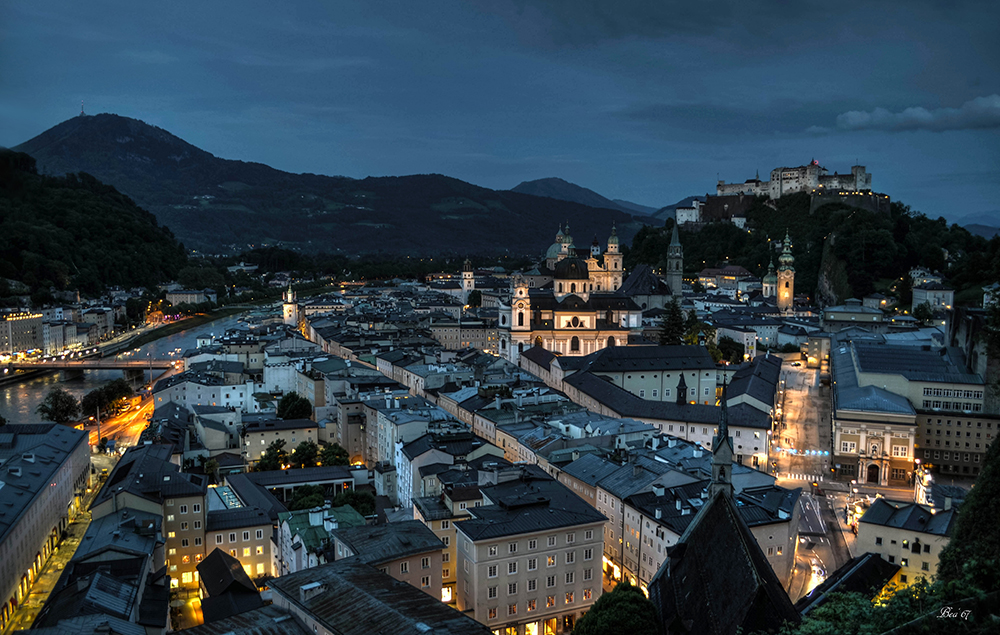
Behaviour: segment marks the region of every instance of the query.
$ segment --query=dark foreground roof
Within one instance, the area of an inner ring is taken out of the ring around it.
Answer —
[[[670,548],[666,559],[649,586],[650,596],[666,633],[695,633],[699,635],[734,635],[738,632],[750,633],[777,628],[784,621],[798,622],[800,618],[730,496],[719,491],[702,509],[674,547]]]
[[[878,554],[869,552],[852,559],[834,572],[822,583],[797,602],[794,607],[803,615],[820,606],[828,599],[828,594],[835,592],[853,592],[865,594],[869,599],[873,599],[901,568],[897,565],[888,563]]]
[[[295,611],[305,612],[329,631],[344,635],[369,635],[373,633],[391,633],[395,635],[490,635],[491,631],[485,626],[442,603],[437,599],[406,583],[398,581],[355,559],[345,559],[284,576],[269,581],[273,591],[286,599]]]
[[[183,630],[184,635],[308,635],[312,632],[285,610],[272,605],[268,605],[257,609]]]

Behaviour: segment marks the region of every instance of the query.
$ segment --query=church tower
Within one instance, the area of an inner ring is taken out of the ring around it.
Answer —
[[[788,231],[783,242],[783,247],[781,255],[779,257],[779,264],[777,272],[777,306],[780,311],[789,313],[793,310],[794,294],[794,278],[795,274],[794,263],[794,258],[792,254],[792,245]]]
[[[762,294],[764,298],[776,298],[777,282],[777,276],[773,259],[773,257],[769,264],[767,274],[763,277],[762,284]]]
[[[608,239],[607,250],[604,257],[604,268],[609,274],[607,280],[607,289],[602,289],[602,291],[616,291],[621,287],[623,275],[623,257],[620,251],[619,238],[616,231],[616,227],[613,223],[611,235]]]
[[[464,261],[462,273],[462,279],[461,283],[462,287],[462,301],[463,305],[467,305],[468,303],[469,296],[475,288],[475,283],[474,274],[471,262],[468,258]]]
[[[283,323],[294,328],[298,328],[298,305],[296,301],[296,295],[289,282],[288,288],[283,295]]]
[[[721,400],[721,414],[717,433],[713,440],[712,449],[713,453],[712,462],[712,482],[709,488],[709,497],[714,499],[715,493],[721,491],[725,496],[732,497],[733,492],[732,479],[732,468],[734,451],[732,439],[729,435],[728,426],[727,389],[724,383]]]
[[[683,249],[680,242],[677,223],[675,222],[673,227],[671,239],[667,252],[666,261],[666,282],[670,290],[672,296],[678,298],[682,298],[683,270]]]

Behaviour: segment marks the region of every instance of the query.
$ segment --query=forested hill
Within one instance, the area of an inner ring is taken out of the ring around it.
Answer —
[[[151,212],[189,247],[217,253],[227,244],[231,253],[278,243],[299,250],[347,255],[380,253],[414,255],[478,254],[541,254],[552,242],[560,223],[570,222],[579,245],[589,244],[594,235],[605,241],[614,222],[622,240],[630,240],[641,224],[623,211],[509,191],[496,191],[437,174],[358,179],[283,172],[263,164],[223,159],[206,152],[164,130],[135,119],[109,114],[73,117],[15,148],[36,158],[40,172],[53,175],[84,171],[121,190]]]
[[[819,289],[821,303],[828,305],[852,297],[860,298],[874,291],[887,292],[915,266],[941,271],[957,289],[956,301],[976,302],[979,286],[1000,280],[1000,236],[988,241],[957,225],[949,226],[943,218],[931,219],[898,202],[893,202],[889,214],[872,212],[835,203],[821,207],[810,215],[810,195],[803,193],[783,197],[770,206],[765,199],[759,199],[747,214],[748,231],[726,223],[707,224],[699,231],[680,230],[686,273],[693,274],[705,267],[714,267],[726,261],[743,266],[757,276],[763,276],[772,257],[777,265],[777,254],[769,249],[770,240],[781,240],[788,231],[794,246],[797,291],[815,299]],[[645,227],[637,234],[624,260],[627,268],[643,262],[659,267],[668,243],[673,220],[667,220],[667,227]],[[899,290],[904,305],[910,303],[905,283]]]
[[[79,289],[85,293],[97,294],[105,285],[151,286],[174,278],[186,261],[185,250],[166,227],[159,226],[154,216],[136,205],[131,199],[87,174],[72,174],[61,177],[38,176],[34,159],[26,154],[0,149],[0,277],[23,282],[43,300],[50,286],[58,290]],[[0,296],[10,289],[0,288]]]

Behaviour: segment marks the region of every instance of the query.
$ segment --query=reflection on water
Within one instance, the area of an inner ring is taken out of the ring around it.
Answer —
[[[72,373],[58,372],[20,382],[0,386],[0,414],[10,423],[38,423],[43,421],[35,410],[52,388],[59,388],[65,390],[78,399],[82,398],[85,394],[113,380],[122,377],[122,371],[112,370],[96,370]],[[180,332],[145,345],[137,351],[133,349],[118,357],[133,359],[144,359],[148,355],[156,358],[172,356],[179,358],[183,351],[195,347],[197,335],[210,333],[220,337],[226,330],[237,326],[238,315],[211,322],[198,327]],[[150,372],[145,371],[145,381],[150,381]],[[163,371],[153,370],[157,374]]]

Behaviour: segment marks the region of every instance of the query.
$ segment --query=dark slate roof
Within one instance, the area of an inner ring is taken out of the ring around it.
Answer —
[[[735,635],[740,628],[744,632],[764,631],[776,628],[784,621],[798,622],[800,618],[738,510],[734,500],[720,491],[703,506],[675,546],[669,549],[667,558],[649,585],[650,596],[664,629],[671,633],[695,633],[707,635]]]
[[[246,474],[247,479],[266,488],[272,488],[285,485],[322,483],[324,482],[353,480],[353,475],[346,466],[318,466],[314,467],[256,472],[251,472]]]
[[[275,593],[282,595],[287,601],[315,619],[327,630],[342,635],[369,635],[376,633],[399,635],[490,635],[491,631],[486,627],[409,584],[394,579],[355,559],[349,558],[273,579],[269,583]],[[315,582],[314,594],[302,597]]]
[[[773,403],[780,377],[782,359],[773,355],[760,355],[735,373],[727,388],[727,402],[740,395],[746,394],[766,404]]]
[[[662,371],[677,370],[715,370],[715,364],[706,348],[701,346],[679,345],[675,346],[633,346],[607,347],[584,357],[585,369],[594,372]]]
[[[941,348],[906,346],[897,346],[864,342],[852,342],[860,372],[872,373],[888,373],[901,375],[912,381],[928,381],[977,384],[984,384],[980,375],[967,372],[961,350],[954,348]]]
[[[637,266],[630,274],[618,290],[618,293],[630,297],[637,295],[670,295],[672,290],[657,276],[653,273],[652,268],[648,265],[643,264]]]
[[[404,455],[411,460],[431,450],[438,450],[455,457],[464,456],[488,443],[471,432],[466,433],[444,434],[427,433],[403,446],[401,450]]]
[[[541,346],[536,345],[521,353],[521,356],[533,362],[544,369],[549,370],[551,361],[557,356],[555,354]]]
[[[884,498],[877,498],[860,519],[859,522],[903,529],[923,533],[944,536],[950,536],[952,530],[957,517],[958,509],[954,507],[950,510],[934,513],[916,503],[895,501],[888,500]]]
[[[901,566],[888,563],[878,554],[870,552],[854,558],[835,571],[822,583],[796,602],[795,607],[803,616],[825,603],[830,593],[862,593],[869,599],[874,599],[899,570]]]
[[[244,505],[265,510],[272,522],[276,522],[279,514],[288,511],[286,507],[272,494],[264,487],[248,479],[248,474],[231,474],[226,476],[226,483]]]
[[[271,525],[272,521],[267,511],[254,507],[239,507],[207,512],[206,531],[220,531],[230,529]]]
[[[563,485],[553,479],[534,464],[522,468],[520,478],[483,488],[483,493],[493,504],[468,509],[474,517],[454,524],[460,531],[475,541],[606,521],[605,517]]]
[[[766,430],[770,430],[772,425],[772,417],[768,414],[746,403],[742,403],[734,406],[728,406],[728,411],[729,425]]]
[[[110,499],[113,494],[123,490],[156,502],[161,502],[166,498],[204,494],[207,489],[207,476],[180,472],[178,466],[170,462],[173,446],[151,444],[130,447],[113,469],[104,485],[92,503],[91,508]]]
[[[571,476],[589,485],[594,486],[602,479],[608,476],[617,470],[620,466],[594,454],[586,454],[575,460],[563,467],[562,471]]]
[[[720,419],[721,410],[718,406],[701,404],[677,404],[673,402],[652,401],[643,399],[594,374],[587,372],[578,372],[564,379],[564,383],[573,386],[616,412],[619,416],[640,419],[650,419],[709,424],[716,425]]]
[[[275,430],[307,429],[319,427],[317,422],[307,419],[292,419],[284,420],[274,419],[272,420],[256,421],[248,422],[246,425],[247,432],[261,432]]]
[[[337,539],[349,546],[356,556],[364,562],[374,565],[406,557],[410,555],[440,550],[444,549],[444,545],[431,529],[417,519],[400,522],[381,525],[339,528],[331,532]]]
[[[201,583],[209,595],[214,597],[229,592],[259,594],[258,590],[243,568],[239,560],[219,548],[214,548],[197,566]]]
[[[272,605],[268,605],[263,607],[221,619],[183,630],[184,635],[308,635],[312,633],[302,623],[285,610]]]
[[[589,280],[590,276],[588,267],[585,261],[578,258],[565,258],[557,263],[554,270],[553,277],[558,280]]]

